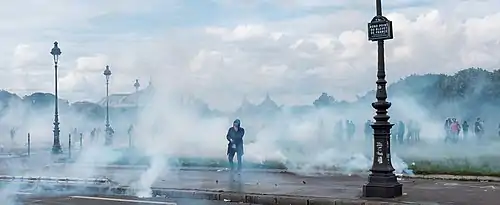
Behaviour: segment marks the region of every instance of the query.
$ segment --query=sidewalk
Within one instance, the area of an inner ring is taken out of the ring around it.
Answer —
[[[440,180],[455,180],[459,181],[496,182],[500,182],[500,177],[480,176],[467,176],[445,175],[411,175],[395,174],[401,177],[407,179],[417,179]],[[63,167],[68,166],[85,168],[87,167],[91,167],[94,169],[102,169],[111,171],[116,169],[121,170],[125,169],[138,170],[146,170],[150,167],[141,165],[95,165],[75,164],[71,164],[67,165],[63,163],[56,163],[51,166],[59,166]],[[206,171],[223,172],[228,170],[228,168],[222,167],[173,167],[168,170],[194,171]],[[292,174],[296,174],[292,171],[290,171],[283,169],[274,169],[252,168],[247,168],[242,171],[245,172],[256,172],[275,173]],[[336,173],[328,173],[322,172],[321,175],[333,175]]]

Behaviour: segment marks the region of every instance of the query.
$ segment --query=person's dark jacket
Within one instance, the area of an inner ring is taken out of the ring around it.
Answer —
[[[464,132],[468,132],[469,128],[469,126],[467,122],[465,122],[462,124],[462,128]]]
[[[406,130],[405,131],[406,127],[405,124],[403,122],[399,122],[401,123],[398,123],[398,134],[400,135],[404,135]]]
[[[240,127],[239,126],[238,131],[234,131],[236,130],[233,127],[229,128],[226,137],[230,144],[232,139],[232,143],[236,145],[243,145],[243,137],[245,133],[245,132],[244,128]]]
[[[475,121],[475,131],[474,129],[475,133],[482,133],[483,131],[483,127],[481,123],[482,122],[477,121],[476,123]]]

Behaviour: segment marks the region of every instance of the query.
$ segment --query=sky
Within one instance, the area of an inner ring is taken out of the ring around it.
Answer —
[[[368,41],[366,32],[367,24],[375,14],[375,1],[357,0],[113,0],[23,0],[3,2],[0,11],[0,88],[24,95],[35,91],[54,92],[54,69],[50,52],[54,41],[58,40],[61,50],[59,76],[60,96],[71,101],[87,100],[96,101],[105,96],[105,78],[102,73],[106,65],[110,66],[112,73],[110,85],[110,93],[133,92],[135,79],[139,79],[143,89],[150,81],[161,86],[187,92],[203,99],[215,108],[226,108],[238,106],[244,96],[256,104],[268,93],[280,104],[309,104],[324,91],[338,99],[351,100],[375,88],[376,72],[376,44]],[[394,22],[394,39],[386,42],[387,78],[390,83],[412,74],[441,73],[451,74],[463,68],[478,67],[492,70],[500,67],[500,0],[394,0],[383,1],[384,15]]]

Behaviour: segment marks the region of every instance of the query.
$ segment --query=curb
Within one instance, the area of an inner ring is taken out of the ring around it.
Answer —
[[[445,180],[462,181],[466,181],[485,182],[500,182],[500,177],[482,176],[467,176],[447,175],[401,175],[402,178],[407,179],[415,179],[436,180]]]
[[[417,203],[397,201],[383,201],[383,199],[374,199],[370,200],[364,199],[345,199],[322,197],[301,196],[289,195],[279,195],[256,193],[243,193],[219,191],[202,190],[192,189],[178,189],[156,188],[152,187],[152,195],[156,197],[194,199],[218,201],[256,204],[263,205],[277,205],[281,204],[300,205],[427,205],[430,203]],[[46,184],[46,186],[51,193],[57,190],[67,194],[74,192],[90,194],[111,195],[119,196],[124,195],[130,196],[134,193],[134,189],[127,187],[100,186],[88,184],[83,186],[67,183],[57,183],[55,184]],[[12,183],[29,184],[25,182],[10,182]]]
[[[442,180],[465,181],[488,182],[500,182],[500,177],[484,176],[469,176],[447,175],[417,175],[395,174],[399,177],[406,179],[414,179],[437,180]],[[144,170],[148,169],[148,166],[112,165],[100,165],[96,166],[88,165],[78,165],[74,164],[74,165],[84,167],[90,167],[98,169],[123,169]],[[177,167],[175,168],[171,168],[168,170],[187,171],[200,171],[223,172],[227,172],[228,169],[224,167]],[[296,175],[296,173],[286,170],[280,169],[266,169],[250,168],[248,169],[244,169],[243,172],[271,173],[275,173],[288,174]],[[57,163],[54,165],[65,166],[68,164],[61,163]]]
[[[96,169],[123,169],[142,170],[146,170],[150,167],[142,165],[138,166],[122,165],[99,165],[71,164],[59,163],[55,163],[51,165],[62,166],[66,166],[83,167],[81,168],[90,167]],[[221,172],[225,172],[229,171],[229,169],[225,167],[170,167],[166,169],[168,170],[187,171],[200,171]],[[246,168],[248,169],[243,169],[243,172],[257,172],[272,173],[276,173],[295,174],[291,172],[286,170],[276,169],[266,169],[250,168]]]
[[[285,204],[296,205],[401,205],[408,204],[417,205],[417,203],[403,202],[393,202],[358,199],[340,199],[334,198],[302,196],[284,195],[263,194],[257,193],[247,193],[225,192],[218,192],[203,190],[185,190],[163,189],[153,189],[153,194],[173,198],[192,198],[208,200],[213,200],[229,202],[250,203],[250,204],[271,205]]]
[[[300,196],[288,195],[279,195],[256,193],[242,193],[222,191],[216,191],[192,189],[178,189],[156,188],[152,187],[152,196],[170,198],[182,198],[206,200],[230,202],[245,203],[264,205],[277,205],[281,204],[300,205],[425,205],[417,203],[392,201],[393,202],[382,201],[383,199],[376,200],[354,199],[342,199],[323,197]],[[112,188],[110,193],[119,194],[133,193],[134,190],[128,187],[121,187],[117,188]]]

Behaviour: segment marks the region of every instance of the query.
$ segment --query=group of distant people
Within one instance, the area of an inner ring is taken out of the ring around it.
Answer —
[[[400,144],[407,143],[412,143],[420,141],[420,135],[421,127],[419,123],[415,121],[410,120],[407,125],[401,120],[392,127],[391,132],[392,140]],[[343,121],[341,120],[336,123],[334,130],[335,130],[335,136],[339,138],[344,138],[344,135],[348,140],[353,139],[356,131],[356,127],[353,121],[349,120]],[[373,139],[373,128],[370,126],[374,123],[370,120],[367,120],[364,124],[364,132],[365,140],[370,141]]]
[[[245,129],[241,127],[241,121],[237,118],[228,130],[226,136],[228,142],[226,155],[232,171],[241,171],[242,167],[242,158],[244,154],[243,139],[245,133]],[[391,133],[392,140],[399,144],[408,143],[412,143],[420,141],[420,135],[421,127],[418,122],[411,120],[406,124],[402,121],[397,122],[392,128]],[[455,118],[447,118],[444,127],[446,133],[445,142],[459,142],[461,132],[463,137],[462,139],[466,139],[469,135],[469,124],[465,120],[461,123]],[[345,121],[338,121],[335,127],[335,134],[343,136],[345,132],[347,139],[352,139],[354,136],[356,128],[354,123],[350,119]],[[484,133],[484,122],[479,117],[474,124],[474,133],[477,138],[481,139]],[[373,128],[370,126],[374,123],[370,120],[367,120],[364,126],[364,133],[367,140],[373,139]],[[93,142],[101,131],[100,128],[93,128],[90,132],[90,137]],[[10,132],[11,138],[13,140],[16,134],[17,128],[12,128]],[[134,129],[133,125],[129,125],[128,134],[131,135]],[[236,156],[238,162],[236,170],[234,166],[234,157]],[[77,129],[75,128],[72,133],[77,136]],[[107,130],[113,134],[114,134],[114,130]]]
[[[469,128],[470,126],[466,120],[465,120],[461,123],[455,118],[447,118],[445,121],[444,127],[446,135],[445,138],[445,142],[448,142],[457,143],[460,139],[465,140],[469,137]],[[484,121],[480,119],[482,118],[477,118],[475,124],[474,122],[474,127],[473,132],[477,139],[480,140],[483,138],[484,132]],[[462,138],[459,137],[462,132]]]
[[[351,120],[347,120],[343,121],[344,120],[339,120],[336,124],[334,128],[334,133],[338,138],[342,138],[345,136],[348,140],[353,139],[353,138],[355,134],[356,128],[355,124]]]
[[[402,120],[398,122],[392,127],[391,132],[391,137],[393,141],[399,144],[412,144],[420,141],[420,137],[421,127],[420,123],[417,122],[410,119],[406,125]]]

